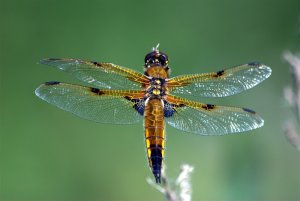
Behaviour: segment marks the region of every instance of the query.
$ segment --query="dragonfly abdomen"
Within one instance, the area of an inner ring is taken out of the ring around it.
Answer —
[[[145,107],[144,117],[145,117],[144,125],[145,129],[145,137],[147,153],[148,162],[151,169],[155,177],[157,183],[160,183],[161,175],[161,171],[162,165],[164,158],[165,138],[164,125],[164,109],[162,101],[159,99],[150,99],[147,103]]]

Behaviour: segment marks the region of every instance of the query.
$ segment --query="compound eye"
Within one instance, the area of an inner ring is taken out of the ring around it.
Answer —
[[[155,59],[155,52],[151,52],[147,54],[145,58],[145,63],[153,63]]]
[[[150,60],[150,56],[147,55],[145,58],[145,63],[149,61]]]
[[[166,65],[168,63],[168,59],[166,55],[165,54],[161,54],[159,57],[159,59],[162,65]]]

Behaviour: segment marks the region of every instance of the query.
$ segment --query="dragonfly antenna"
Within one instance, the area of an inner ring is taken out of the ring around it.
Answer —
[[[160,51],[158,50],[160,43],[159,43],[155,46],[157,47],[153,47],[152,50],[153,51]]]

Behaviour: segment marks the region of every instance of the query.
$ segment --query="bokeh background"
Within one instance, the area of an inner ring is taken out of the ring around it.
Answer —
[[[0,100],[1,170],[0,200],[153,200],[163,200],[163,196],[146,182],[147,177],[152,177],[146,159],[142,124],[130,126],[112,125],[103,125],[84,120],[44,102],[35,96],[34,90],[41,83],[55,80],[74,83],[80,82],[56,69],[38,64],[39,59],[50,57],[68,57],[111,62],[142,71],[144,55],[160,42],[160,50],[169,54],[172,75],[214,71],[227,67],[258,60],[272,67],[273,73],[270,78],[258,86],[241,94],[227,98],[204,100],[214,104],[246,107],[254,109],[265,118],[265,126],[257,130],[237,135],[231,135],[220,137],[203,137],[182,132],[167,126],[167,174],[171,179],[177,176],[181,164],[187,163],[196,167],[192,177],[193,200],[222,201],[300,201],[300,154],[286,139],[282,131],[282,124],[293,115],[283,97],[283,88],[291,84],[288,64],[281,58],[284,50],[299,51],[299,18],[300,4],[298,0],[256,0],[240,1],[236,0],[222,1],[213,0],[189,1],[176,0],[128,1],[110,1],[0,0],[0,75],[1,83]]]

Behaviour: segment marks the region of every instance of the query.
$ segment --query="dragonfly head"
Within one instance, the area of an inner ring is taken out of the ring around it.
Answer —
[[[155,48],[152,52],[148,53],[145,57],[145,68],[148,68],[154,66],[160,66],[166,68],[168,68],[168,56],[166,54],[161,52],[156,49]]]

